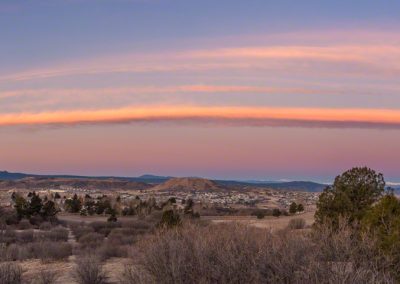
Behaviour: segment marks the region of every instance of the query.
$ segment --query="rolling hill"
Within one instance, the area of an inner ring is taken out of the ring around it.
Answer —
[[[218,191],[226,189],[222,186],[211,180],[200,178],[172,178],[150,189],[156,191],[194,191],[192,190],[199,191]]]
[[[22,189],[33,190],[60,189],[69,187],[73,188],[95,190],[112,190],[116,189],[123,190],[143,190],[147,189],[151,187],[151,185],[145,183],[133,181],[111,179],[65,178],[59,178],[37,177],[25,177],[25,178],[14,180],[0,180],[0,189]]]
[[[105,188],[109,188],[112,184],[117,187],[122,189],[139,188],[141,189],[156,188],[193,188],[196,190],[212,189],[219,190],[223,188],[233,187],[238,188],[250,187],[268,188],[281,190],[320,192],[327,186],[323,184],[310,181],[292,181],[288,182],[262,181],[213,180],[209,180],[202,178],[177,178],[168,176],[144,175],[137,177],[94,176],[62,175],[43,175],[20,173],[14,173],[6,171],[0,171],[0,188],[3,188],[7,185],[25,188],[31,186],[35,187],[42,186],[57,186],[57,182],[61,182],[65,185],[87,186],[89,188],[93,188],[98,186],[99,189]],[[26,178],[33,178],[31,180]],[[160,185],[160,187],[155,186]]]

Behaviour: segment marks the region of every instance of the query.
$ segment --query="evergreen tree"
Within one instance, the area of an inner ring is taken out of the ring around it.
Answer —
[[[289,213],[291,214],[295,214],[298,210],[298,205],[294,202],[293,201],[290,205],[289,209]]]
[[[15,194],[14,197],[15,204],[14,207],[15,207],[18,218],[19,219],[21,219],[25,217],[28,217],[28,203],[23,197],[18,194]]]
[[[34,192],[33,192],[30,199],[29,204],[28,214],[31,216],[40,214],[41,210],[43,206],[42,200],[39,196],[39,195]]]
[[[56,215],[59,211],[56,207],[55,203],[52,201],[48,201],[44,203],[42,209],[41,208],[41,213],[42,217],[46,219],[50,218],[50,219],[56,216]]]
[[[276,217],[277,217],[281,216],[282,212],[277,208],[274,208],[272,212],[272,215]]]
[[[71,213],[77,213],[81,210],[82,206],[81,202],[77,195],[78,194],[74,194],[73,198],[71,199],[67,199],[65,202],[66,210]]]
[[[354,168],[345,172],[341,175],[335,178],[334,184],[326,188],[320,196],[317,205],[317,210],[315,215],[316,223],[318,224],[327,223],[337,227],[340,218],[346,218],[351,224],[354,221],[360,221],[363,217],[368,209],[381,197],[385,189],[385,182],[382,174],[378,174],[374,171],[366,167],[361,168]]]

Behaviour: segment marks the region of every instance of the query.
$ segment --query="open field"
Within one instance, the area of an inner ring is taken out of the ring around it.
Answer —
[[[310,209],[310,211],[299,213],[295,215],[275,217],[271,216],[267,216],[262,219],[259,219],[255,216],[202,216],[200,220],[209,221],[215,224],[220,223],[237,222],[246,225],[250,225],[261,228],[274,229],[282,229],[286,228],[291,219],[301,218],[306,221],[306,226],[311,226],[314,222],[314,218],[315,210]],[[107,221],[107,216],[82,216],[74,214],[60,214],[58,217],[60,221],[89,223],[98,222],[103,222]],[[122,222],[129,221],[138,220],[138,216],[122,216],[117,219]]]
[[[206,220],[215,223],[220,223],[237,222],[245,225],[249,225],[254,226],[260,228],[264,228],[274,230],[285,229],[288,225],[290,221],[297,218],[303,218],[306,222],[306,226],[311,226],[314,222],[314,217],[315,211],[310,211],[290,216],[282,216],[278,217],[268,216],[262,219],[258,219],[254,216],[207,216],[201,217],[202,220]]]
[[[23,277],[24,281],[27,283],[36,276],[38,271],[50,271],[55,272],[58,276],[57,280],[52,284],[76,284],[76,282],[72,276],[72,273],[75,266],[75,256],[71,256],[68,261],[63,262],[59,262],[43,263],[39,260],[30,260],[18,262],[22,267],[24,272]],[[108,284],[120,283],[120,276],[124,269],[124,265],[130,263],[130,260],[126,258],[114,258],[107,260],[104,264],[104,270],[108,276]]]

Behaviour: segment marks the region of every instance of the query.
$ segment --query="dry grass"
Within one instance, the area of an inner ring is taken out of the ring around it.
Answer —
[[[56,283],[105,283],[107,279],[115,283],[254,283],[396,283],[389,272],[394,264],[372,249],[374,240],[366,236],[355,238],[353,232],[344,225],[337,233],[323,227],[318,230],[287,230],[288,225],[293,229],[304,226],[304,221],[299,221],[299,216],[306,217],[307,213],[292,217],[266,218],[266,220],[244,219],[239,223],[232,220],[210,225],[199,222],[184,222],[183,227],[166,230],[154,230],[153,222],[134,220],[120,222],[109,225],[99,221],[93,225],[85,224],[72,224],[72,230],[79,236],[75,255],[71,257],[71,244],[66,242],[54,242],[48,241],[20,244],[17,238],[30,239],[29,231],[22,237],[16,232],[10,230],[1,232],[0,237],[4,240],[12,240],[10,244],[0,247],[0,255],[7,260],[17,260],[37,258],[41,260],[19,262],[24,269],[24,279],[42,281],[37,283],[53,283],[52,272],[60,276]],[[281,223],[272,230],[255,227],[260,223],[265,224],[272,221]],[[54,239],[61,240],[68,236],[68,231],[59,231]],[[49,229],[40,239],[52,239],[53,229]],[[50,273],[42,275],[37,272],[44,269]],[[129,250],[131,259],[128,263],[126,257]],[[85,255],[86,251],[91,251],[92,255]],[[310,223],[305,217],[305,224]],[[64,262],[53,262],[60,259]],[[65,249],[59,247],[66,245]],[[37,235],[35,230],[34,239]]]
[[[275,230],[279,230],[287,228],[288,224],[289,224],[290,220],[297,218],[303,218],[306,222],[306,226],[311,226],[314,222],[314,211],[305,212],[294,216],[282,216],[278,217],[268,216],[262,219],[258,219],[254,216],[211,216],[201,217],[202,220],[210,221],[217,224],[221,223],[225,223],[236,222],[247,225],[251,225],[260,228]]]
[[[8,262],[4,263],[0,263],[0,283],[3,284],[18,284],[22,283],[22,269],[20,265],[13,263]]]
[[[76,282],[80,284],[105,284],[107,279],[106,274],[103,269],[100,260],[96,257],[92,255],[84,255],[86,256],[81,256],[77,258],[76,265],[72,275]]]
[[[359,243],[350,237],[341,238],[348,232],[348,228],[334,236],[329,237],[323,232],[317,237],[304,234],[293,234],[289,231],[272,232],[238,224],[223,224],[203,227],[188,225],[180,229],[159,232],[153,236],[139,243],[133,255],[137,263],[133,266],[127,267],[124,274],[124,282],[129,283],[340,283],[394,283],[393,279],[383,268],[383,262],[377,267],[376,262],[383,260],[374,255],[364,253],[368,248],[371,252],[368,241]]]
[[[33,284],[52,284],[56,283],[58,276],[57,272],[52,270],[42,270],[35,276],[33,280]]]
[[[293,218],[295,219],[291,219],[288,224],[288,228],[292,230],[299,229],[304,229],[306,225],[306,221],[302,218]]]

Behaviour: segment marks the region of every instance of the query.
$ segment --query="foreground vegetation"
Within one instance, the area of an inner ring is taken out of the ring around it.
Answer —
[[[110,282],[127,284],[136,283],[398,283],[400,279],[399,271],[400,259],[400,201],[386,187],[382,176],[367,168],[355,168],[337,177],[335,183],[321,194],[317,209],[315,226],[307,229],[301,215],[291,219],[286,229],[273,231],[236,223],[222,224],[207,223],[196,217],[188,205],[186,212],[180,213],[171,209],[155,210],[148,214],[129,221],[111,219],[107,222],[58,222],[51,205],[45,210],[39,206],[38,197],[34,195],[35,202],[20,202],[16,204],[17,221],[8,225],[4,222],[0,231],[0,284],[19,283],[64,283],[101,284]],[[27,277],[23,261],[39,259],[45,268],[54,263],[74,263],[67,271],[46,269],[35,271]],[[118,269],[106,270],[107,262],[115,259]],[[292,213],[299,210],[297,204],[292,204]],[[68,273],[68,278],[62,275]]]

